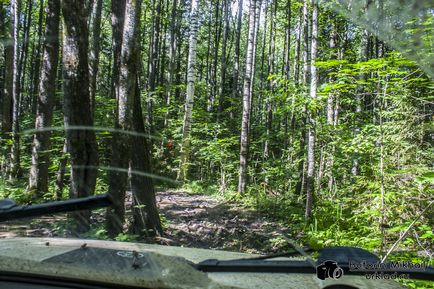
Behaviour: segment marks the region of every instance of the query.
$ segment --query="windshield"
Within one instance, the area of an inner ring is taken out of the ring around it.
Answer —
[[[216,0],[212,1],[184,0],[85,0],[69,1],[47,0],[0,0],[0,199],[13,199],[19,206],[108,194],[113,204],[108,208],[76,211],[0,222],[0,238],[29,237],[53,237],[110,240],[265,254],[284,252],[290,248],[289,240],[300,247],[355,246],[370,250],[382,259],[434,265],[434,82],[434,3],[429,0],[420,1],[368,0],[361,1],[273,0]],[[399,280],[413,288],[430,286],[420,281]]]

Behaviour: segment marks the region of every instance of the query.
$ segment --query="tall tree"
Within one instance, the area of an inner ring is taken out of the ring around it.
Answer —
[[[119,81],[120,59],[122,40],[122,36],[124,23],[125,1],[127,0],[118,0],[116,1],[111,1],[112,39],[112,46],[113,60],[112,71],[111,90],[111,94],[113,98],[118,99]]]
[[[302,16],[300,24],[300,43],[303,39],[303,70],[302,81],[305,86],[308,86],[309,82],[309,17],[308,0],[304,0],[302,11]],[[305,104],[303,107],[300,125],[301,130],[300,139],[299,161],[298,168],[298,178],[296,188],[296,194],[299,195],[304,191],[305,187],[306,180],[305,169],[306,145],[307,141],[306,124],[306,117],[307,108]]]
[[[0,4],[2,8],[1,9],[0,21],[1,23],[0,27],[1,29],[0,33],[1,41],[4,45],[4,68],[2,72],[2,80],[1,105],[2,103],[1,112],[1,138],[9,138],[12,130],[12,95],[13,55],[13,44],[11,40],[11,28],[12,21],[7,22],[6,11],[4,4]]]
[[[29,175],[29,189],[38,191],[36,193],[44,193],[48,192],[48,171],[50,160],[48,149],[50,149],[50,138],[51,134],[49,130],[43,129],[50,127],[52,122],[53,109],[56,87],[56,79],[59,51],[59,34],[60,12],[60,2],[57,0],[48,0],[46,12],[46,24],[43,48],[43,56],[42,73],[39,85],[39,94],[37,100],[37,105],[35,125],[35,130],[43,130],[36,132],[33,139],[32,154],[32,162]]]
[[[37,100],[39,91],[40,75],[41,56],[43,32],[43,21],[45,17],[44,8],[44,0],[39,0],[39,7],[37,39],[37,44],[33,43],[32,55],[32,59],[31,64],[32,62],[30,77],[29,81],[30,83],[29,87],[29,91],[31,99],[32,112],[36,114]],[[33,52],[36,50],[36,53]]]
[[[178,179],[183,181],[187,179],[189,157],[190,153],[191,138],[190,134],[191,134],[192,115],[194,100],[195,79],[196,69],[196,57],[197,43],[198,21],[198,4],[197,0],[192,0],[191,4],[190,25],[189,52],[188,58],[187,79],[187,90],[184,111],[183,134],[182,138],[181,159],[180,167],[178,177]]]
[[[306,205],[305,216],[307,221],[311,216],[312,212],[314,188],[314,177],[315,155],[315,146],[316,138],[315,125],[316,127],[315,118],[315,108],[308,109],[308,125],[309,123],[308,132],[307,157],[306,189]],[[312,0],[313,11],[312,12],[312,37],[311,42],[310,85],[310,102],[315,102],[317,95],[317,73],[315,61],[317,56],[318,34],[318,5],[317,0]]]
[[[370,34],[367,29],[363,29],[362,34],[359,53],[358,58],[359,61],[368,61],[370,54]],[[362,111],[362,99],[361,95],[363,91],[362,85],[359,85],[358,90],[355,96],[355,116],[354,135],[358,135],[360,132],[360,115]],[[358,153],[355,152],[352,157],[352,166],[351,171],[354,176],[359,175],[359,158]],[[372,4],[372,0],[366,0],[364,8],[365,14],[368,10],[368,7]],[[366,79],[366,75],[361,74],[360,77],[361,80]],[[372,101],[375,102],[375,100]]]
[[[291,0],[287,0],[286,4],[285,15],[287,22],[285,25],[285,40],[283,54],[282,75],[286,75],[285,76],[288,81],[290,79],[291,61],[290,57],[291,47],[291,20],[292,16],[291,7],[292,3]]]
[[[238,97],[239,93],[238,83],[239,83],[240,60],[240,48],[241,32],[243,13],[243,0],[238,0],[237,21],[235,40],[235,56],[233,73],[232,90],[233,95],[231,96],[235,99]]]
[[[102,0],[94,0],[92,9],[91,18],[91,31],[92,35],[90,51],[89,56],[90,68],[89,72],[90,76],[90,91],[91,109],[92,115],[94,115],[95,109],[95,96],[97,89],[97,77],[99,65],[100,43],[101,24],[102,4]]]
[[[95,134],[93,128],[93,120],[90,106],[89,79],[88,52],[89,43],[86,8],[87,1],[83,0],[76,0],[74,1],[62,1],[62,11],[64,22],[63,63],[64,118],[65,124],[68,151],[70,155],[71,165],[71,174],[70,197],[74,198],[88,196],[94,193],[96,183],[98,158]],[[89,227],[90,211],[81,211],[71,214],[76,223],[78,232],[88,231]],[[75,128],[78,126],[82,128]]]
[[[112,30],[113,56],[114,60],[113,65],[112,85],[117,104],[116,113],[115,129],[120,131],[114,133],[112,139],[112,145],[111,149],[112,153],[110,166],[113,168],[109,173],[109,185],[108,194],[112,197],[113,203],[112,207],[107,210],[106,219],[106,226],[109,236],[114,237],[122,232],[125,215],[125,206],[124,201],[128,175],[127,173],[130,150],[128,135],[123,132],[131,130],[132,107],[131,100],[128,102],[124,86],[121,95],[121,84],[120,79],[122,64],[126,62],[122,57],[124,27],[126,0],[122,1],[112,1]],[[124,82],[129,79],[122,77]]]
[[[133,222],[131,228],[133,233],[143,236],[144,235],[151,236],[162,235],[163,231],[156,202],[153,179],[149,176],[152,175],[150,147],[146,137],[136,135],[131,137],[131,146],[132,150],[130,166],[132,171],[147,174],[146,176],[133,173],[131,177],[131,185],[133,196]],[[144,134],[145,132],[142,109],[138,84],[136,84],[134,99],[133,116],[133,127],[136,132]]]
[[[338,103],[338,97],[335,91],[331,91],[328,95],[327,100],[326,117],[327,115],[327,125],[330,127],[336,127],[335,119],[337,115],[335,111],[336,104]],[[335,20],[332,14],[329,20],[331,23],[331,27],[329,44],[330,52],[330,59],[335,60],[338,56],[337,50],[338,24],[337,26],[338,20]],[[333,174],[333,170],[335,146],[333,144],[330,149],[330,154],[326,161],[326,166],[325,170],[328,178],[328,186],[330,192],[333,186],[334,178]],[[335,77],[331,75],[329,78],[329,82],[332,83],[335,81]]]
[[[270,14],[271,14],[270,29],[270,37],[268,51],[268,76],[274,75],[275,70],[275,51],[276,31],[275,33],[276,25],[276,21],[277,1],[272,1],[270,5],[271,5]],[[269,140],[272,128],[273,115],[271,99],[269,96],[266,101],[266,125],[265,123],[266,129],[266,142],[265,140],[263,155],[264,159],[267,159],[269,155]],[[271,93],[273,93],[274,85],[273,86],[274,80],[269,78],[268,84],[268,88]]]
[[[12,87],[12,144],[10,158],[10,162],[9,177],[13,179],[19,177],[21,173],[20,156],[20,139],[19,130],[20,128],[19,123],[20,101],[20,93],[19,60],[19,45],[20,41],[19,36],[19,12],[20,0],[11,0],[11,8],[13,43],[13,56]]]
[[[229,19],[229,2],[226,0],[223,1],[224,12],[223,16],[224,22],[224,26],[222,46],[221,63],[220,75],[219,86],[218,97],[219,95],[218,114],[218,120],[220,117],[220,115],[223,109],[224,96],[225,90],[226,73],[227,59],[227,42],[228,44],[230,26]]]
[[[109,183],[109,192],[115,204],[107,211],[107,231],[110,236],[115,236],[122,232],[125,215],[124,203],[127,178],[125,172],[129,160],[132,172],[131,183],[133,194],[134,205],[142,205],[133,207],[134,222],[131,229],[135,233],[143,235],[146,228],[151,230],[153,234],[162,232],[161,224],[156,206],[154,189],[152,181],[149,177],[144,177],[136,172],[150,173],[150,164],[149,147],[143,136],[130,136],[124,133],[132,130],[144,134],[145,130],[144,126],[138,87],[138,76],[140,61],[140,39],[139,35],[140,23],[141,0],[127,0],[125,7],[124,25],[120,61],[121,67],[119,77],[118,112],[117,127],[124,131],[115,135],[112,147],[113,151]]]
[[[244,194],[246,189],[247,169],[250,124],[251,106],[251,93],[252,73],[254,64],[253,62],[254,58],[255,34],[256,30],[255,28],[256,0],[250,0],[249,11],[249,23],[247,44],[246,63],[246,68],[244,77],[243,98],[243,107],[240,142],[240,162],[239,171],[238,192]]]
[[[174,81],[175,68],[175,64],[177,47],[178,43],[177,42],[176,31],[177,25],[177,0],[172,0],[171,16],[170,35],[169,58],[167,78],[167,90],[166,99],[167,111],[165,115],[164,126],[166,127],[168,126],[170,106],[172,97],[173,90],[172,86]]]
[[[25,88],[26,78],[27,74],[25,72],[27,67],[28,61],[27,62],[28,56],[28,52],[30,36],[30,31],[32,20],[33,5],[33,1],[25,1],[26,5],[24,21],[23,26],[18,29],[23,31],[23,37],[20,41],[21,46],[20,51],[18,65],[18,74],[20,89],[19,87],[20,93],[20,106],[23,104],[29,105],[31,103],[31,99],[26,92],[24,88]]]

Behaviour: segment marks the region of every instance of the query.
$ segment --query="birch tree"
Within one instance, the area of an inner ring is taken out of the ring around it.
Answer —
[[[178,179],[182,181],[186,180],[188,171],[188,166],[190,151],[191,140],[190,139],[192,119],[192,115],[194,100],[195,79],[196,69],[196,58],[197,42],[198,20],[198,4],[197,0],[192,0],[191,4],[190,25],[189,48],[187,75],[187,90],[184,109],[183,134],[182,137],[181,160]]]
[[[256,28],[255,28],[256,0],[251,0],[249,7],[249,22],[247,46],[246,61],[246,66],[243,89],[243,106],[240,141],[240,164],[239,169],[238,192],[244,195],[246,188],[247,166],[249,139],[250,116],[251,112],[251,93],[252,74],[254,63],[253,64],[254,54],[254,44]]]
[[[20,158],[20,139],[19,130],[20,128],[19,123],[20,101],[20,89],[19,66],[19,10],[20,0],[12,0],[11,3],[12,30],[13,42],[13,57],[12,64],[13,62],[12,79],[12,144],[10,156],[10,162],[9,175],[10,179],[13,179],[19,177],[21,173]]]
[[[308,125],[309,123],[308,132],[307,157],[306,191],[306,204],[305,217],[307,221],[310,218],[312,213],[314,186],[314,176],[315,154],[315,143],[316,139],[315,130],[315,113],[314,108],[308,110]],[[312,12],[312,37],[311,42],[310,85],[310,102],[315,102],[317,95],[317,72],[315,63],[317,55],[318,24],[318,5],[317,0],[312,0],[313,11]]]

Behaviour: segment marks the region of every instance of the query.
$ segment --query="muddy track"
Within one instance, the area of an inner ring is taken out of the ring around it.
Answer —
[[[167,220],[166,236],[170,244],[201,248],[208,248],[223,249],[232,251],[253,252],[271,252],[278,249],[270,240],[279,235],[279,231],[288,234],[287,230],[283,227],[268,220],[252,211],[235,204],[226,202],[219,202],[215,197],[200,195],[194,195],[177,192],[162,192],[157,195],[157,200],[161,211]]]
[[[278,237],[281,231],[290,236],[286,228],[273,222],[262,216],[235,203],[223,202],[214,197],[173,191],[157,192],[157,203],[161,213],[164,217],[163,224],[165,228],[164,236],[148,239],[141,241],[170,245],[203,248],[221,249],[234,251],[262,253],[273,252],[279,249],[272,239]],[[66,218],[64,214],[40,218],[31,222],[24,220],[0,224],[0,238],[20,236],[39,237],[86,237],[75,235],[56,226],[56,222],[65,223]],[[92,224],[104,223],[104,214],[101,212],[92,214]],[[131,198],[127,198],[127,208]]]

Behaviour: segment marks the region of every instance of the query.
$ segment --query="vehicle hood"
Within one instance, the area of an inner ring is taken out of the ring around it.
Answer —
[[[23,272],[33,274],[77,279],[148,288],[244,288],[295,288],[299,289],[324,288],[334,284],[350,285],[356,288],[401,288],[398,283],[390,280],[370,280],[362,276],[344,276],[338,280],[320,280],[313,274],[228,273],[204,273],[194,269],[188,262],[196,263],[208,259],[217,259],[224,260],[253,257],[257,255],[224,251],[137,243],[131,243],[82,239],[42,238],[12,238],[0,240],[0,271],[7,272]],[[134,268],[133,263],[139,263],[139,268]]]

